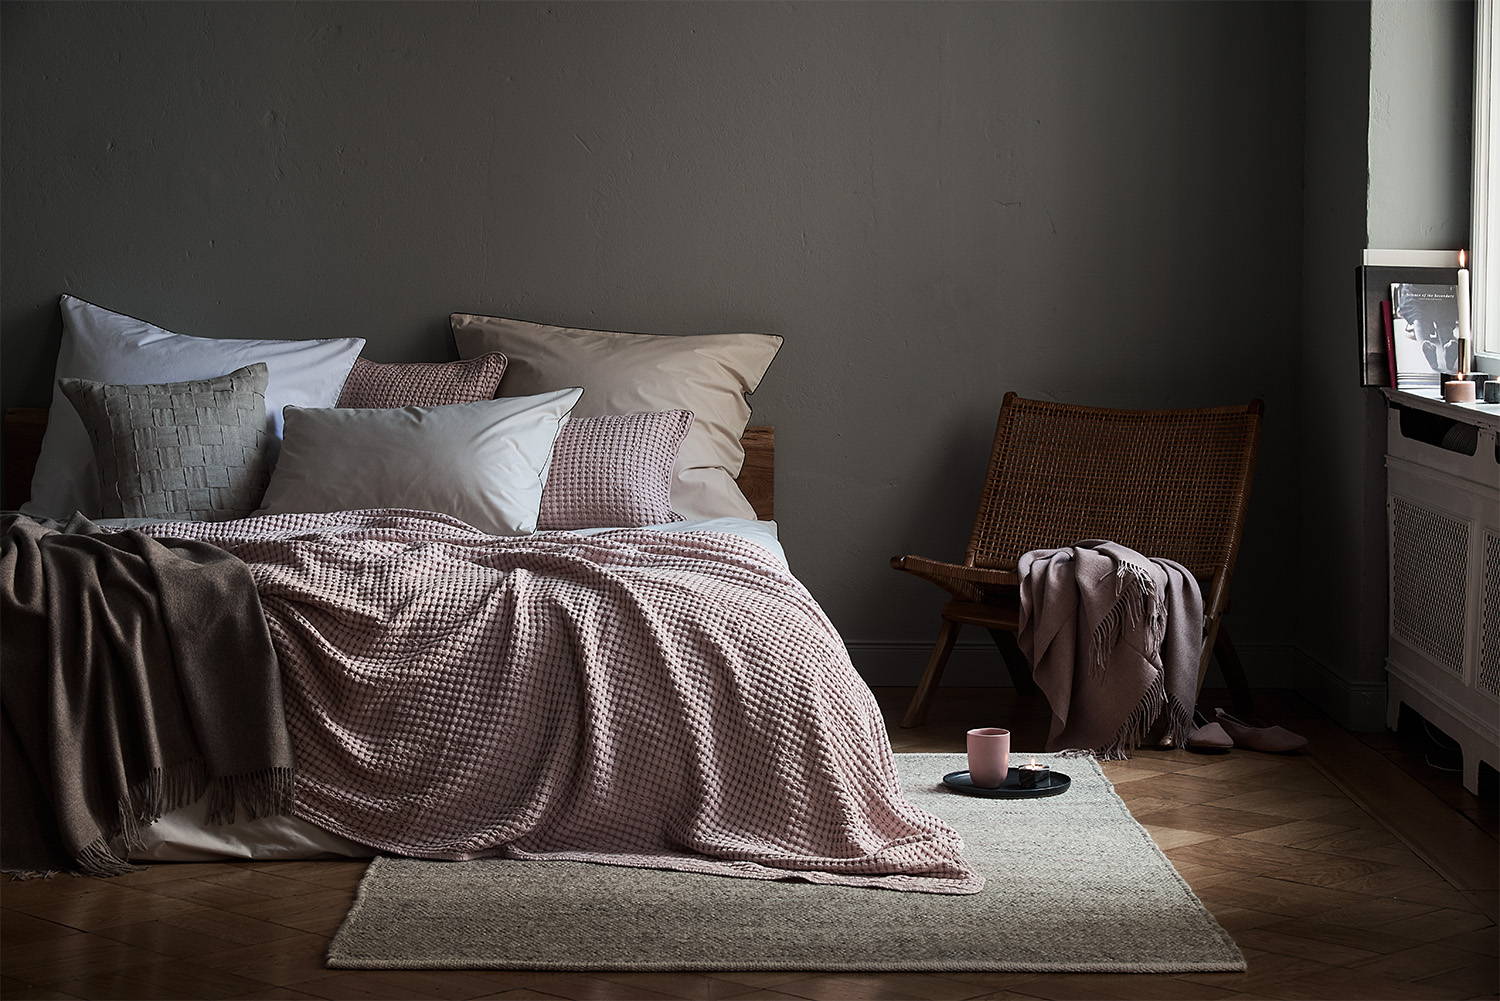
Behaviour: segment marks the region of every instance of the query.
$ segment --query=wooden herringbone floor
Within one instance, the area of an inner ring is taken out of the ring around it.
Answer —
[[[1220,757],[1151,751],[1105,767],[1120,794],[1249,957],[1248,973],[1169,976],[992,974],[811,975],[794,973],[646,974],[569,974],[490,972],[339,972],[322,967],[323,951],[350,903],[364,863],[335,862],[160,865],[114,880],[60,878],[0,886],[0,994],[7,998],[516,998],[911,999],[941,1001],[975,998],[1462,998],[1493,997],[1497,993],[1496,843],[1491,829],[1437,796],[1388,758],[1392,751],[1342,732],[1293,699],[1281,698],[1269,708],[1316,741],[1311,755],[1283,759],[1239,751]],[[963,730],[972,725],[1010,724],[1018,747],[1041,747],[1046,711],[1003,690],[942,691],[927,727],[892,733],[898,750],[962,750]],[[900,706],[907,691],[880,692],[889,712]]]

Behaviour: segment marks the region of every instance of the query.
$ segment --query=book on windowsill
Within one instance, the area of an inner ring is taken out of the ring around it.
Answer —
[[[1361,386],[1397,386],[1397,367],[1393,353],[1394,330],[1388,337],[1383,311],[1391,305],[1391,286],[1399,284],[1424,284],[1457,285],[1456,259],[1452,267],[1396,265],[1364,265],[1356,268],[1357,292],[1359,306]],[[1383,250],[1382,254],[1397,253]]]
[[[1428,394],[1441,391],[1444,373],[1456,372],[1459,367],[1457,288],[1452,284],[1421,284],[1400,282],[1391,285],[1392,327],[1397,389]]]
[[[1387,378],[1387,385],[1393,387],[1397,386],[1398,380],[1394,342],[1393,323],[1393,312],[1390,300],[1386,299],[1381,302],[1382,323],[1386,356]]]

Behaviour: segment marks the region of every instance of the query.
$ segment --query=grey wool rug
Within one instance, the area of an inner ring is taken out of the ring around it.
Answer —
[[[963,836],[971,862],[988,880],[985,891],[957,896],[756,880],[568,862],[374,860],[362,882],[355,903],[329,948],[328,966],[355,969],[475,969],[685,971],[723,970],[1117,972],[1243,971],[1246,963],[1229,934],[1211,916],[1129,812],[1094,760],[1036,757],[1073,777],[1073,786],[1061,796],[1030,800],[991,800],[950,793],[939,783],[943,774],[966,767],[961,754],[899,754],[898,767],[910,800],[949,822]]]

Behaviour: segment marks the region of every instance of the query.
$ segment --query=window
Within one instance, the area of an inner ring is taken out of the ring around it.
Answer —
[[[1489,355],[1500,356],[1500,36],[1492,3],[1476,3],[1476,37],[1473,136],[1472,239],[1473,245],[1472,304],[1475,344],[1478,350]]]

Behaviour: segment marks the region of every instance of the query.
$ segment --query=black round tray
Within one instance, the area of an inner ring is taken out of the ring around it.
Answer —
[[[975,786],[968,771],[956,771],[943,776],[943,784],[958,793],[987,798],[1021,799],[1054,796],[1064,792],[1071,786],[1071,779],[1067,775],[1052,769],[1032,788],[1022,788],[1020,784],[1020,768],[1009,768],[1006,780],[999,787],[991,788]]]

